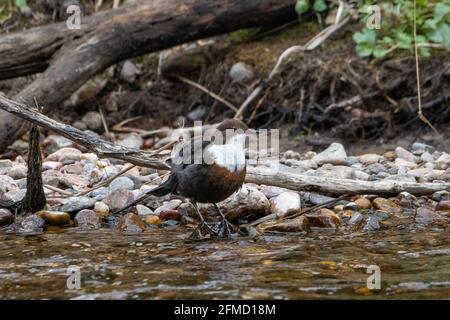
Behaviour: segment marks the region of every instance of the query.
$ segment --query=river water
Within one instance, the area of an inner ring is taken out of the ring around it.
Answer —
[[[0,234],[0,299],[209,299],[213,298],[254,299],[350,298],[365,299],[408,298],[450,298],[450,244],[448,231],[436,229],[401,230],[346,234],[326,229],[316,230],[309,234],[282,234],[266,235],[259,238],[241,238],[233,240],[196,242],[185,242],[189,229],[182,227],[167,228],[151,228],[140,234],[128,235],[107,229],[85,232],[72,228],[30,236],[20,236],[13,234]],[[367,267],[374,264],[380,268],[381,290],[371,290],[367,288]],[[79,268],[80,289],[67,289],[68,266]]]

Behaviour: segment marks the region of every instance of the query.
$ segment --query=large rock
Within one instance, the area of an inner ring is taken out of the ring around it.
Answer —
[[[276,214],[280,218],[284,217],[289,210],[296,210],[301,209],[301,199],[299,194],[295,192],[284,192],[270,200],[271,205],[270,206],[270,212]]]
[[[73,212],[77,212],[84,209],[90,209],[94,207],[96,201],[93,199],[89,197],[85,196],[80,196],[82,197],[71,197],[67,198],[65,202],[59,209],[60,211],[69,212],[69,213]]]
[[[126,189],[117,189],[119,190],[115,190],[107,195],[107,196],[103,201],[109,208],[112,212],[118,211],[120,209],[133,202],[134,198],[133,194],[130,190]]]
[[[346,164],[347,156],[346,152],[342,144],[338,143],[332,143],[329,147],[320,153],[313,157],[313,161],[320,165],[327,163],[333,164],[336,165],[341,165]]]
[[[110,192],[121,189],[125,189],[132,190],[134,189],[135,185],[132,179],[129,178],[124,176],[122,176],[115,179],[110,183],[109,188]]]
[[[18,229],[17,227],[17,231],[20,233],[30,233],[32,234],[37,233],[41,233],[45,224],[45,220],[40,217],[37,215],[33,214],[24,218],[20,223]]]
[[[85,230],[94,229],[98,229],[100,226],[100,219],[96,213],[94,211],[85,209],[77,213],[75,217],[75,221],[76,225],[82,229],[87,229]]]

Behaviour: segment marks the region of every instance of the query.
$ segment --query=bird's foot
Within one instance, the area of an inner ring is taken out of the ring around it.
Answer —
[[[219,235],[219,233],[218,226],[214,225],[212,225],[204,221],[202,221],[190,235],[189,234],[188,240],[196,240],[194,241],[204,240],[212,238],[220,236]]]
[[[222,219],[220,223],[219,222],[218,237],[225,238],[229,238],[233,236],[234,235],[238,234],[239,230],[239,228],[230,223],[227,219]]]

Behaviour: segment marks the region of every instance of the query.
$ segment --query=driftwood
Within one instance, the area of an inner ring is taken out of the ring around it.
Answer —
[[[269,168],[263,167],[247,167],[246,182],[282,187],[298,191],[316,191],[331,194],[366,194],[395,195],[401,192],[405,191],[415,195],[424,195],[443,190],[450,191],[450,183],[420,183],[389,181],[365,181],[345,179],[335,179],[273,171]],[[123,160],[139,166],[161,169],[170,169],[167,164],[139,150],[133,150],[120,146],[116,146],[111,143],[92,136],[69,125],[63,124],[49,118],[34,109],[0,96],[0,108],[21,118],[60,134],[94,152],[101,156]]]
[[[246,181],[251,183],[271,185],[299,191],[307,190],[335,194],[367,194],[390,195],[396,195],[401,192],[407,192],[416,195],[422,195],[431,194],[437,191],[445,190],[450,191],[450,183],[420,183],[393,181],[366,181],[346,179],[331,179],[333,178],[295,174],[281,171],[275,173],[272,169],[264,167],[249,167],[247,170]]]
[[[12,100],[23,102],[27,105],[32,105],[35,99],[47,108],[46,112],[58,106],[68,98],[90,78],[108,67],[126,59],[168,48],[180,44],[199,39],[229,32],[239,29],[263,25],[279,25],[296,19],[293,0],[182,0],[155,0],[132,6],[121,8],[87,19],[80,32],[69,30],[63,25],[59,24],[39,29],[32,29],[22,34],[23,38],[16,47],[14,35],[7,36],[6,46],[2,50],[7,52],[9,67],[14,66],[17,74],[25,74],[45,70],[34,81],[15,96]],[[23,121],[0,111],[0,154],[24,131]],[[2,73],[8,74],[4,64],[1,68]],[[55,37],[47,40],[47,36],[55,32]],[[10,57],[20,55],[20,59],[16,61]],[[4,38],[0,38],[0,43],[5,43]],[[34,37],[42,40],[35,42]]]

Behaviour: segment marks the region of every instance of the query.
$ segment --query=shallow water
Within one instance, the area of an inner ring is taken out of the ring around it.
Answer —
[[[75,228],[32,236],[22,236],[0,233],[0,298],[7,299],[207,299],[215,298],[256,299],[349,298],[367,299],[406,298],[450,298],[450,244],[448,230],[380,231],[375,233],[346,235],[329,230],[315,231],[309,234],[273,235],[255,239],[243,238],[227,241],[188,242],[183,241],[190,230],[183,227],[149,229],[138,235],[125,235],[118,232],[105,229],[90,232],[79,232]],[[381,270],[381,290],[372,291],[366,287],[368,265],[378,265]],[[77,290],[67,290],[67,268],[72,265],[80,267],[81,288]]]

